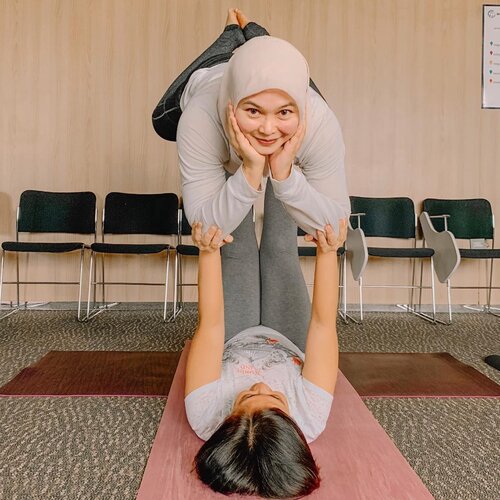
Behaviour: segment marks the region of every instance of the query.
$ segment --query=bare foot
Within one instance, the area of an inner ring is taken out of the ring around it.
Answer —
[[[236,14],[237,18],[239,24],[242,29],[249,23],[249,19],[247,17],[243,12],[238,9],[234,9]]]
[[[236,13],[236,9],[234,8],[229,8],[225,26],[232,25],[230,24],[234,24],[238,25],[239,23]]]

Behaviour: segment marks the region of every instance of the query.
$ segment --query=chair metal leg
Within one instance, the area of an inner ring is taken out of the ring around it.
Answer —
[[[166,263],[165,278],[165,299],[163,303],[163,321],[167,321],[167,313],[168,291],[168,271],[170,267],[170,250],[168,247],[166,251],[167,253]]]
[[[435,323],[436,319],[436,310],[435,289],[435,283],[434,270],[434,266],[433,257],[431,257],[431,262],[430,260],[431,266],[431,279],[432,299],[432,304],[433,310],[432,308],[433,314],[433,320]]]
[[[359,280],[359,294],[360,312],[360,322],[363,322],[363,302],[362,283],[362,277],[360,277]]]
[[[168,318],[168,322],[172,322],[175,321],[177,314],[177,299],[178,295],[177,291],[178,283],[177,285],[178,277],[178,257],[177,250],[175,250],[174,267],[174,273],[173,296],[173,310],[172,315]]]
[[[447,288],[448,304],[448,308],[449,324],[453,323],[452,322],[452,318],[451,301],[451,283],[449,278],[446,283],[447,283]]]
[[[94,256],[94,252],[91,251],[89,267],[89,283],[88,290],[87,305],[87,309],[85,319],[86,320],[90,319],[90,296],[91,294],[92,284],[95,286],[95,281],[94,279],[94,283],[92,283],[92,275],[93,267]],[[94,300],[93,304],[95,308],[95,288],[94,289]]]
[[[78,321],[82,321],[81,314],[81,305],[82,295],[83,273],[84,253],[84,249],[82,247],[81,251],[80,262],[79,287],[78,306],[77,314],[77,317]]]
[[[20,306],[20,282],[19,263],[19,254],[20,253],[16,252],[16,283],[17,303],[17,307],[19,310]]]
[[[3,280],[4,272],[4,268],[5,252],[3,249],[2,252],[0,267],[0,309],[1,311],[2,298]],[[11,310],[0,316],[0,320],[9,316],[17,312],[19,308],[11,308]]]

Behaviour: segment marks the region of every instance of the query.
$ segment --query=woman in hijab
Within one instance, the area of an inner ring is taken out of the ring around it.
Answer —
[[[230,8],[228,24],[219,39],[175,80],[152,115],[155,129],[164,139],[177,140],[184,207],[193,229],[193,239],[200,249],[199,270],[199,323],[191,345],[186,372],[185,403],[189,423],[198,436],[205,441],[194,461],[199,478],[217,492],[251,494],[272,498],[288,498],[309,493],[319,486],[319,472],[308,446],[324,429],[332,403],[338,363],[336,320],[338,286],[336,250],[345,240],[345,219],[349,212],[343,164],[344,150],[339,124],[310,79],[307,63],[298,50],[287,42],[270,36],[256,23],[248,23],[242,13]],[[310,234],[305,238],[318,244],[312,311],[297,252],[297,224]],[[263,233],[259,250],[251,211],[266,178]]]

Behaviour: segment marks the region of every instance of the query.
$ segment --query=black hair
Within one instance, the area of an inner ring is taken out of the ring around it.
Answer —
[[[294,420],[277,407],[248,413],[236,413],[227,417],[214,433],[201,447],[194,460],[194,468],[200,480],[213,490],[227,495],[233,493],[256,495],[266,498],[297,498],[307,495],[320,486],[319,471],[303,433]]]

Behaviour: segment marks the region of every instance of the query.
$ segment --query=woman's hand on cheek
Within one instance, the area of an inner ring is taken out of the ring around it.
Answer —
[[[279,149],[269,156],[269,164],[273,178],[276,180],[281,181],[289,177],[294,159],[302,143],[304,136],[305,136],[306,126],[305,122],[301,122],[298,127],[294,135],[282,145]]]
[[[260,174],[262,175],[267,158],[256,151],[245,136],[239,127],[234,112],[233,104],[229,101],[227,109],[227,127],[229,135],[230,144],[242,160],[244,165],[247,169],[260,170]]]

